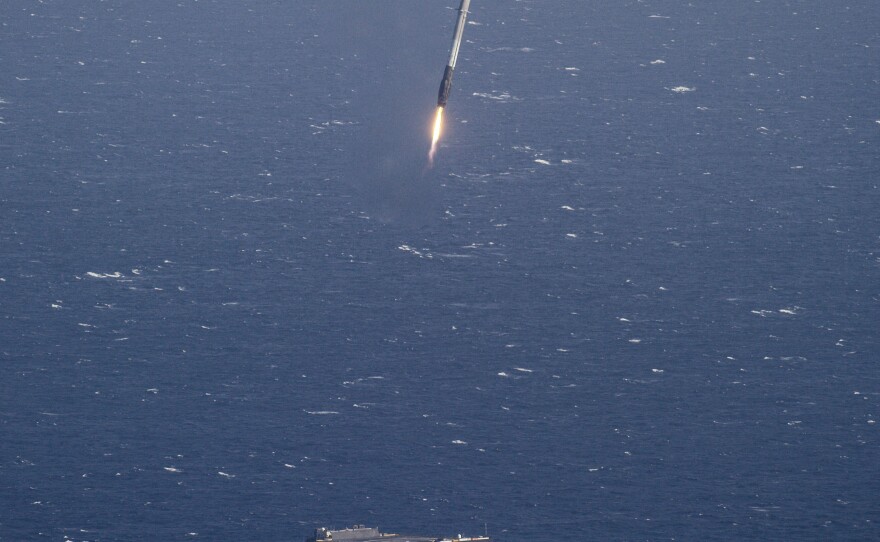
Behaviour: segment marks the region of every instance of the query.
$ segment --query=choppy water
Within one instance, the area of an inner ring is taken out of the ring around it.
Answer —
[[[187,0],[160,6],[151,3],[12,0],[0,11],[0,540],[302,540],[314,526],[365,523],[397,531],[444,534],[489,532],[502,542],[537,540],[875,540],[880,536],[877,369],[880,286],[878,9],[871,1],[678,2],[474,1],[437,165],[426,171],[427,134],[453,22],[450,2],[308,2]]]

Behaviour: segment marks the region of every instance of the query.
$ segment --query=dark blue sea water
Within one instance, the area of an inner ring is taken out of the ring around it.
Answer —
[[[616,540],[880,540],[880,371],[880,10],[874,0],[671,1],[473,0],[437,164],[425,168],[431,118],[458,2],[382,1],[182,0],[166,3],[107,0],[5,0],[0,11],[0,541],[301,540],[315,527],[364,523],[392,531],[446,535],[489,531],[498,542]]]

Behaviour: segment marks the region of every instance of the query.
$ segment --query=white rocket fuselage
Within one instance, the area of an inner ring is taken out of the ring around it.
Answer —
[[[454,32],[451,51],[447,65],[445,69],[438,96],[438,107],[446,107],[451,90],[452,77],[456,65],[468,13],[469,9],[470,0],[461,0],[458,17]]]

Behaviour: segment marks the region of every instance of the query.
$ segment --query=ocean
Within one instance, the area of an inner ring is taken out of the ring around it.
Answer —
[[[180,0],[162,5],[111,0],[8,0],[0,12],[0,541],[248,540],[301,542],[314,528],[366,524],[388,531],[442,536],[489,533],[496,542],[616,540],[877,540],[880,536],[880,371],[880,56],[880,11],[871,0],[677,1],[473,0],[436,162],[427,164],[431,123],[458,2],[448,1]]]

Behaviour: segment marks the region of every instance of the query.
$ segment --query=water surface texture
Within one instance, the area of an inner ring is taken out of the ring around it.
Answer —
[[[430,125],[458,2],[318,0],[180,0],[171,3],[82,0],[6,0],[0,17],[0,540],[114,541],[141,540],[302,540],[315,526],[377,525],[389,531],[449,535],[488,531],[498,542],[614,540],[876,540],[880,538],[879,325],[880,319],[880,11],[873,0],[675,1],[473,0],[437,162],[426,170]]]

